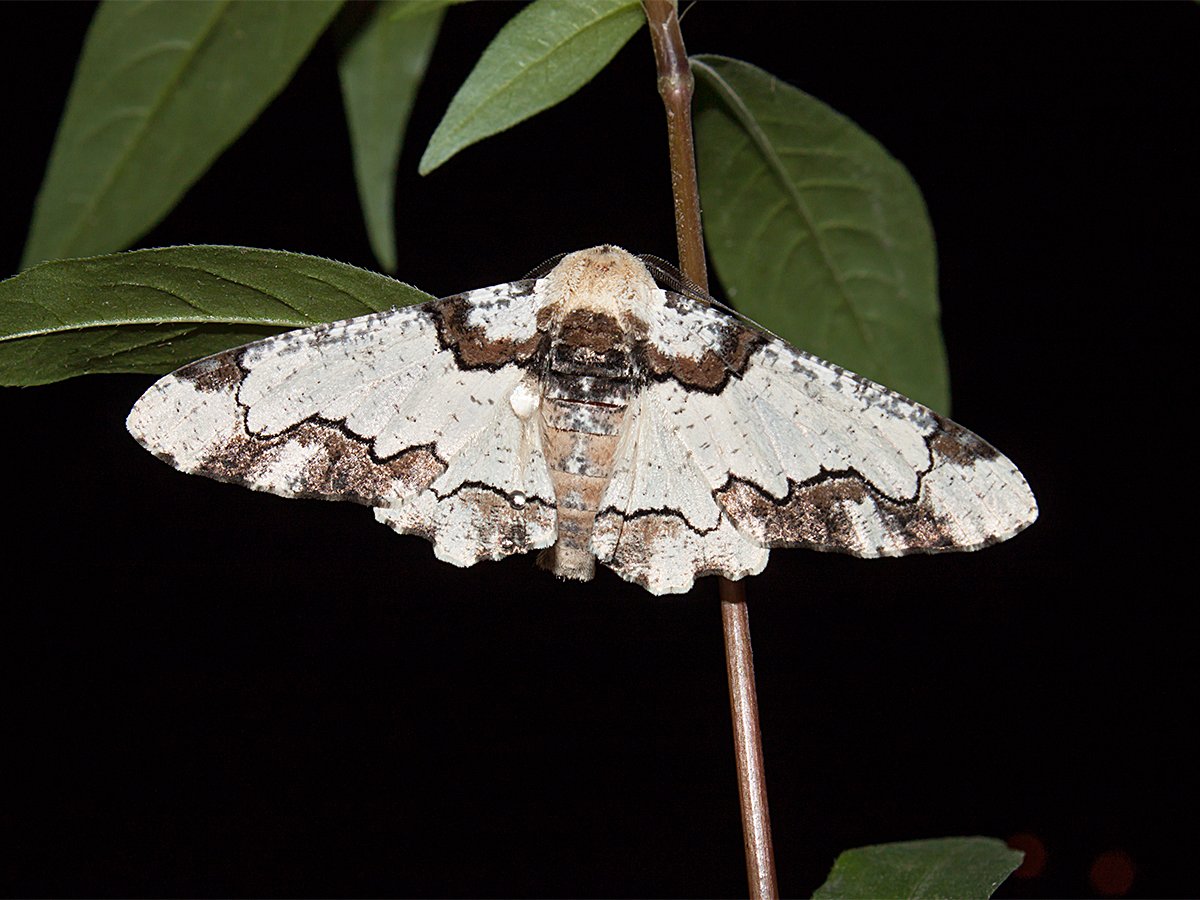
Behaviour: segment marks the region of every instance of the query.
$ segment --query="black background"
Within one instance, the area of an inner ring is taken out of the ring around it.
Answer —
[[[960,834],[1035,835],[1047,852],[1039,874],[1003,885],[1001,896],[1093,895],[1088,869],[1103,851],[1124,850],[1137,869],[1130,896],[1196,895],[1194,799],[1184,726],[1195,724],[1191,580],[1173,580],[1194,569],[1194,376],[1183,374],[1196,295],[1196,80],[1200,11],[1193,5],[808,5],[699,3],[683,19],[689,50],[741,57],[816,95],[861,124],[907,165],[924,191],[939,242],[942,299],[956,416],[1018,462],[1041,501],[1041,521],[1014,541],[978,554],[872,562],[777,550],[766,573],[748,582],[779,879],[785,895],[811,894],[841,849],[876,842]],[[745,887],[718,607],[711,579],[686,598],[655,598],[605,572],[589,585],[560,585],[523,558],[461,570],[436,562],[423,541],[395,536],[358,506],[287,501],[178,474],[139,449],[123,430],[123,416],[151,378],[113,375],[3,393],[4,639],[1,891],[39,895],[738,895]],[[424,143],[482,48],[516,6],[473,3],[450,10],[400,160],[400,276],[436,295],[516,278],[551,254],[607,241],[671,258],[673,229],[663,121],[647,34],[639,33],[598,78],[561,106],[464,152],[425,180],[414,173]],[[215,242],[305,251],[373,268],[356,198],[330,40],[324,38],[284,93],[140,245]],[[0,269],[13,273],[91,6],[25,3],[0,5],[0,114],[4,167]]]

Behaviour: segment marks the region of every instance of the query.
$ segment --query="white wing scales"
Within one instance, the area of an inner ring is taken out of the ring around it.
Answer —
[[[741,534],[717,502],[707,476],[654,391],[645,390],[633,411],[632,423],[618,449],[615,471],[601,502],[590,546],[598,559],[626,579],[640,584],[655,594],[682,593],[691,589],[695,577],[717,573],[735,579],[762,572],[769,554],[764,545]]]
[[[447,469],[410,501],[393,507],[376,507],[376,519],[402,533],[418,534],[432,541],[437,558],[465,567],[486,558],[495,560],[510,554],[549,547],[556,539],[555,496],[534,418],[523,419],[513,413],[509,400],[525,374],[515,365],[497,373],[491,393],[479,410],[467,410],[486,424],[457,448]]]
[[[645,407],[664,419],[701,477],[680,478],[671,498],[656,496],[652,505],[633,494],[619,513],[630,519],[651,510],[692,525],[684,510],[695,506],[706,489],[743,538],[757,547],[800,546],[870,557],[974,549],[1009,538],[1036,519],[1037,506],[1024,479],[1014,465],[977,436],[911,400],[746,327],[710,307],[666,292],[650,314],[670,318],[670,326],[651,327],[661,358],[676,361],[661,380],[645,388]],[[658,551],[652,542],[645,548],[647,580],[663,580],[675,564],[666,544]],[[723,530],[690,527],[700,545],[729,546]],[[750,555],[741,552],[732,567],[715,570],[732,578],[749,567]],[[647,468],[649,453],[632,446],[626,466]],[[696,349],[699,344],[724,363],[720,376]],[[626,479],[654,478],[634,472]]]
[[[290,497],[346,499],[377,506],[377,518],[399,531],[419,534],[433,540],[439,556],[462,564],[548,546],[554,540],[554,500],[539,443],[528,424],[512,415],[508,397],[524,377],[537,340],[536,311],[540,300],[529,284],[519,282],[417,306],[285,334],[201,360],[160,379],[137,403],[126,421],[130,431],[144,446],[180,469]]]

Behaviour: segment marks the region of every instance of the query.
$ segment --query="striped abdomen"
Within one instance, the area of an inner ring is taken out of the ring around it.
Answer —
[[[541,403],[543,449],[557,500],[557,542],[538,562],[561,577],[588,580],[594,575],[595,562],[589,544],[599,503],[613,471],[614,458],[626,414],[632,379],[632,357],[624,332],[611,316],[591,310],[576,309],[565,316],[551,344]]]

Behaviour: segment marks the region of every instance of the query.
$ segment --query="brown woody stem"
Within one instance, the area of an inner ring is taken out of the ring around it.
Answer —
[[[747,605],[743,583],[720,578],[719,583],[748,878],[751,898],[774,898],[778,896],[761,743]],[[686,278],[708,291],[691,113],[694,81],[681,34],[675,0],[642,0],[650,31],[658,72],[658,86],[666,111],[680,269]]]

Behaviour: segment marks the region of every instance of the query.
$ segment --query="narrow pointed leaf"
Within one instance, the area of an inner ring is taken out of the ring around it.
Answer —
[[[396,0],[385,0],[389,5],[390,12],[389,16],[392,22],[401,21],[410,17],[424,16],[435,8],[442,8],[467,2],[469,0],[404,0],[404,2],[396,2]]]
[[[705,54],[691,59],[698,81],[696,134],[699,175],[709,251],[725,293],[739,310],[803,348],[904,393],[943,412],[949,407],[948,369],[939,324],[934,237],[921,194],[906,169],[866,132],[825,104],[748,63]]]
[[[447,112],[429,142],[418,168],[426,175],[462,149],[482,139],[502,131],[569,97],[601,71],[645,21],[638,0],[535,0],[501,29],[451,102]]]
[[[395,271],[397,265],[394,209],[397,166],[405,129],[416,93],[424,76],[447,4],[430,0],[389,0],[376,6],[369,19],[348,38],[342,50],[338,68],[351,140],[358,191],[373,252],[385,271]]]
[[[422,291],[385,276],[322,258],[292,253],[225,246],[187,246],[142,250],[84,259],[50,261],[0,283],[0,385],[36,385],[88,373],[165,372],[193,359],[282,331],[430,300]]]
[[[340,0],[205,0],[135,3],[111,1],[101,4],[90,28],[37,203],[22,267],[47,259],[83,256],[125,248],[157,223],[222,152],[286,84],[338,8]]]
[[[839,855],[827,880],[814,895],[814,900],[889,900],[893,898],[968,900],[986,900],[1021,863],[1024,854],[1009,848],[998,839],[979,837],[961,837],[876,845],[853,849]]]

